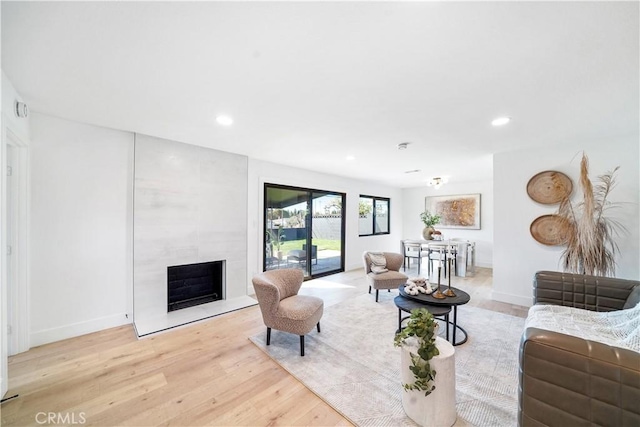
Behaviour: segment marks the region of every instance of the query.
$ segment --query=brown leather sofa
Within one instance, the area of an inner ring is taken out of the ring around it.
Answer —
[[[529,326],[524,332],[520,345],[519,398],[518,425],[525,426],[640,426],[640,353],[630,350]],[[569,306],[594,311],[611,311],[634,307],[640,296],[640,282],[636,281],[544,271],[535,274],[534,285],[534,303]]]

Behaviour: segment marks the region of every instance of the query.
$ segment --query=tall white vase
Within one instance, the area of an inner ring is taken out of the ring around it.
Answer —
[[[426,397],[425,392],[417,391],[408,391],[402,390],[402,404],[406,414],[420,426],[451,426],[456,422],[455,375],[455,349],[448,341],[436,336],[436,345],[440,354],[430,360],[431,367],[436,370],[435,390]],[[401,347],[401,374],[402,384],[413,383],[415,378],[409,368],[411,364],[410,353],[417,354],[418,346],[417,339],[413,338],[407,339],[407,344]]]

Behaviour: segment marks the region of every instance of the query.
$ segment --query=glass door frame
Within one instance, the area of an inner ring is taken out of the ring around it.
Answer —
[[[312,248],[313,236],[312,238],[313,224],[313,205],[314,195],[327,195],[340,197],[341,201],[340,261],[340,267],[337,269],[320,272],[312,274],[312,249],[306,251],[305,274],[305,280],[316,278],[345,271],[345,248],[346,244],[345,240],[346,214],[346,193],[334,191],[314,189],[280,184],[265,183],[263,187],[263,215],[264,215],[262,227],[263,234],[262,245],[262,267],[263,271],[267,271],[267,244],[269,243],[267,238],[268,222],[267,210],[272,207],[269,207],[268,190],[270,188],[303,192],[307,193],[306,201],[308,210],[305,220],[306,237],[305,241],[308,248]]]

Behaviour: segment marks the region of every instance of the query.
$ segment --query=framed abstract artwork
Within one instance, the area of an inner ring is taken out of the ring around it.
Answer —
[[[435,196],[425,198],[425,209],[434,214],[441,215],[441,222],[435,226],[438,228],[461,229],[480,229],[481,225],[480,221],[481,201],[480,194],[467,194],[463,195]]]

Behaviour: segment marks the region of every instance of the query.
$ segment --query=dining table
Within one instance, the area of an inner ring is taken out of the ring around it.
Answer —
[[[427,250],[430,254],[435,251],[440,251],[443,255],[443,262],[446,259],[445,254],[454,255],[456,270],[455,272],[457,276],[464,277],[469,273],[473,272],[475,268],[475,243],[467,240],[456,240],[452,239],[440,240],[405,239],[401,241],[401,253],[405,255],[405,246],[408,244],[413,245],[420,244],[423,250]]]

